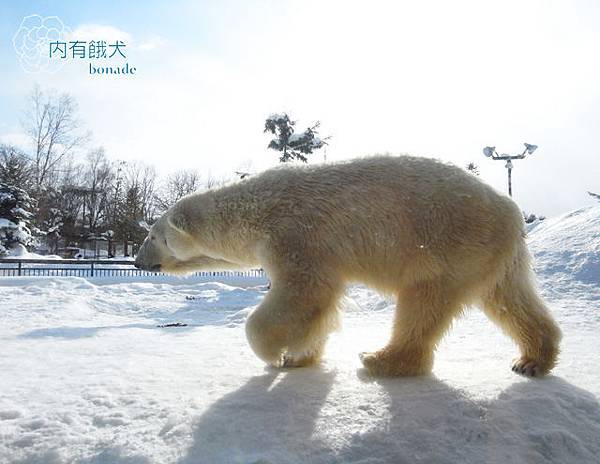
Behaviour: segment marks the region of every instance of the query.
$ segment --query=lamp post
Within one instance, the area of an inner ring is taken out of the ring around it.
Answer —
[[[538,147],[535,145],[524,143],[525,148],[523,152],[518,155],[498,154],[495,147],[491,147],[489,146],[484,148],[483,152],[485,156],[495,160],[505,160],[506,162],[505,166],[507,170],[508,174],[508,186],[509,196],[513,197],[512,196],[512,173],[513,165],[512,160],[521,159],[525,158],[525,154],[532,154]]]

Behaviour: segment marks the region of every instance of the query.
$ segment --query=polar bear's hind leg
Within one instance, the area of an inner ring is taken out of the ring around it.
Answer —
[[[510,278],[497,287],[484,301],[483,309],[487,316],[500,326],[505,333],[513,339],[520,349],[521,356],[513,361],[512,370],[517,373],[529,376],[539,376],[547,374],[555,365],[558,357],[561,334],[560,330],[552,318],[547,308],[530,282],[529,276],[524,276],[523,280]]]
[[[429,373],[432,369],[434,353],[436,346],[450,326],[453,320],[460,312],[463,307],[458,293],[453,291],[440,279],[416,284],[408,288],[401,290],[398,300],[392,336],[387,346],[381,350],[373,353],[362,353],[360,357],[363,364],[372,375],[383,376],[411,376]]]
[[[561,337],[561,332],[545,304],[537,292],[529,262],[529,257],[525,244],[521,242],[516,257],[506,271],[503,278],[483,300],[483,309],[486,315],[500,326],[503,331],[516,342],[521,352],[521,356],[513,361],[512,370],[517,373],[529,376],[539,376],[547,374],[556,364],[559,351],[559,344]]]

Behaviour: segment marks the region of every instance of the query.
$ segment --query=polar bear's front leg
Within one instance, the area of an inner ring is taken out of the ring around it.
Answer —
[[[279,367],[298,367],[316,363],[320,360],[329,333],[336,329],[340,323],[336,304],[343,286],[327,282],[314,283],[311,278],[297,278],[292,275],[289,279],[273,281],[271,290],[260,305],[249,317],[246,324],[246,332],[249,343],[256,355],[267,363]]]

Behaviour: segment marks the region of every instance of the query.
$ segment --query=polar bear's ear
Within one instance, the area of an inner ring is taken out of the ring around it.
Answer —
[[[169,225],[178,231],[185,234],[189,234],[191,225],[187,216],[184,210],[180,209],[173,212],[173,214],[168,217],[168,221]]]

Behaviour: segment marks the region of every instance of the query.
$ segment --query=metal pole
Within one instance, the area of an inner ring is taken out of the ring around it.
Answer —
[[[512,197],[512,183],[511,178],[512,168],[510,167],[508,167],[508,184],[509,196]]]

